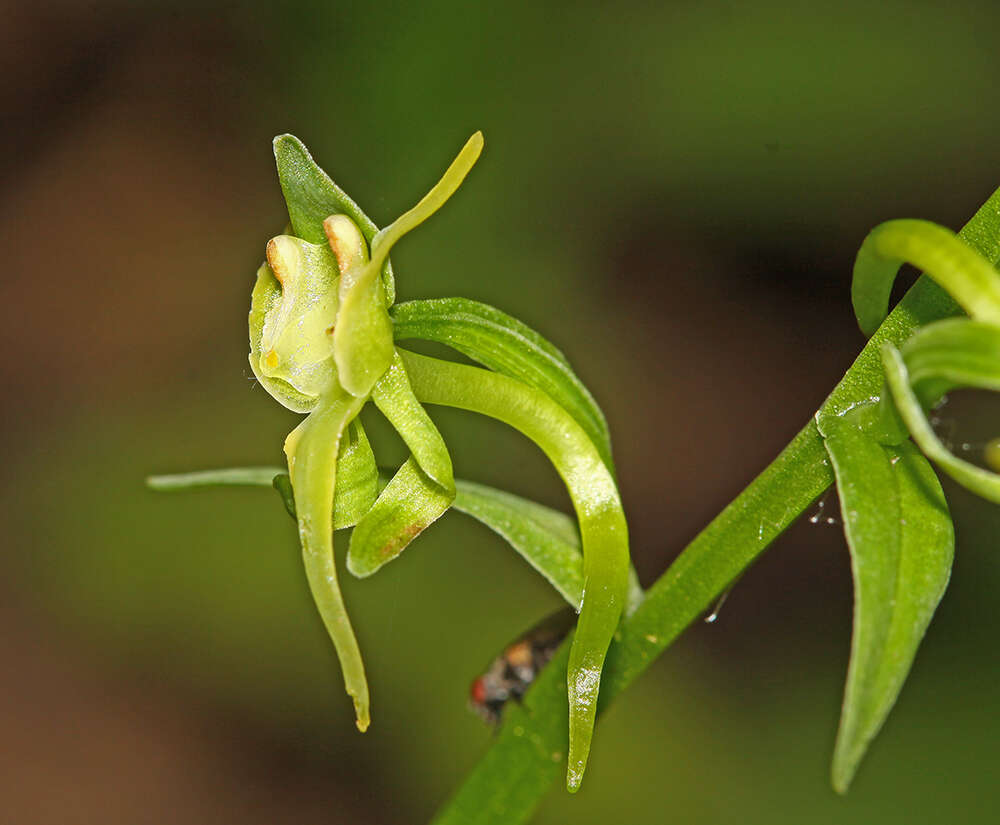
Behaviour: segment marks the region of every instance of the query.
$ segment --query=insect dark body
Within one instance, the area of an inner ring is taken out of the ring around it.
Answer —
[[[503,707],[512,698],[520,701],[540,671],[551,659],[574,625],[576,614],[570,607],[548,617],[508,646],[493,661],[485,672],[474,680],[470,687],[470,707],[486,721],[494,725],[500,722]]]

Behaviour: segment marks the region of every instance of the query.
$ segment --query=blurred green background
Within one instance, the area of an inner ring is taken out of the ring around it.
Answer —
[[[379,224],[392,219],[422,195],[473,130],[485,131],[487,151],[456,199],[393,254],[401,299],[456,294],[490,302],[535,326],[563,348],[604,407],[611,425],[637,567],[647,584],[805,422],[862,346],[848,302],[850,262],[866,230],[885,218],[924,217],[958,228],[1000,182],[997,5],[990,2],[791,3],[343,3],[319,1],[261,4],[150,2],[17,4],[3,10],[0,247],[9,253],[0,287],[0,376],[4,390],[0,607],[0,808],[11,823],[424,822],[490,743],[490,732],[465,707],[467,684],[509,640],[557,605],[557,598],[496,538],[460,515],[450,513],[377,578],[344,582],[373,685],[373,728],[356,734],[333,654],[307,593],[292,523],[268,491],[215,491],[165,496],[143,490],[145,474],[280,460],[282,439],[296,421],[249,380],[245,322],[254,269],[285,219],[269,149],[272,135],[291,130]],[[837,526],[798,524],[743,578],[714,625],[697,624],[603,717],[583,792],[548,796],[539,823],[922,823],[990,821],[1000,760],[995,548],[1000,512],[949,488],[959,536],[954,579],[895,711],[846,799],[832,793],[827,776],[849,646],[851,591],[847,554]],[[435,410],[461,475],[567,506],[557,478],[535,449],[496,424]],[[945,415],[971,441],[994,434],[998,408],[973,398],[956,401]],[[381,460],[401,460],[402,445],[370,418]]]

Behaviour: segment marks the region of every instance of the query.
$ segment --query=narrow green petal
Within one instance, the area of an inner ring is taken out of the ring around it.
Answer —
[[[371,242],[371,259],[358,274],[345,275],[341,284],[340,311],[334,336],[334,352],[341,383],[348,391],[357,396],[367,396],[374,384],[390,365],[392,354],[392,340],[391,323],[386,312],[387,306],[376,283],[377,275],[391,248],[398,240],[437,211],[457,189],[479,156],[483,145],[482,135],[478,132],[469,140],[438,182],[418,204],[376,235]]]
[[[347,559],[348,570],[357,577],[369,576],[401,553],[407,545],[447,510],[455,496],[454,491],[446,491],[423,473],[413,457],[407,460],[380,494],[374,505],[355,527],[351,536]]]
[[[339,588],[333,553],[333,511],[338,447],[348,424],[360,411],[363,401],[339,392],[321,399],[315,410],[287,437],[285,446],[293,490],[305,569],[315,603],[336,649],[344,676],[346,692],[353,698],[358,729],[366,731],[370,720],[368,687],[360,652]]]
[[[392,363],[372,389],[372,400],[400,435],[423,472],[447,492],[454,493],[455,485],[452,463],[448,450],[436,426],[415,396],[408,380],[405,368],[398,353],[394,353]]]
[[[334,501],[334,528],[339,529],[352,526],[362,519],[377,499],[379,475],[374,455],[366,434],[358,419],[354,419],[342,437],[337,462]]]

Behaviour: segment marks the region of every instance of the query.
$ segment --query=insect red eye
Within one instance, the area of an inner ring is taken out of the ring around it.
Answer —
[[[478,705],[484,704],[486,700],[486,687],[482,678],[481,677],[474,680],[470,687],[470,698],[472,702]]]

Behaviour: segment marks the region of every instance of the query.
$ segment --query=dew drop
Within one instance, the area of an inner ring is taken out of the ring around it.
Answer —
[[[711,624],[716,622],[723,606],[732,590],[732,586],[731,586],[725,590],[718,600],[710,614],[704,619],[705,623]]]

